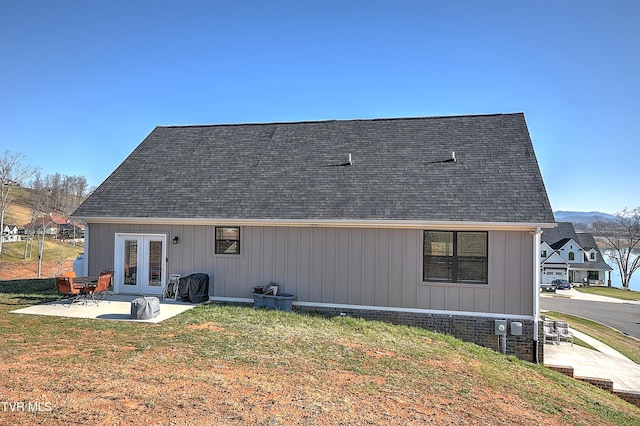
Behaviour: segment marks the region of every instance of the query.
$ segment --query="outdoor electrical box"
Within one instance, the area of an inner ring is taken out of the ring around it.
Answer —
[[[520,322],[511,322],[510,327],[511,325],[511,334],[515,336],[521,336],[522,334],[522,323]]]
[[[495,334],[498,335],[506,335],[507,333],[507,320],[495,320]]]

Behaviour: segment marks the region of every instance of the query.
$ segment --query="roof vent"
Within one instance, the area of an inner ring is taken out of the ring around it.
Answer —
[[[428,164],[443,163],[457,163],[457,159],[455,153],[455,151],[451,151],[451,157],[447,159],[443,160],[430,161]]]
[[[351,153],[348,153],[347,160],[346,162],[337,164],[329,164],[323,167],[342,167],[353,166],[352,155]]]

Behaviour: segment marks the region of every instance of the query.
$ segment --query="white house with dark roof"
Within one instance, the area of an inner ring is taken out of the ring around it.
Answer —
[[[613,269],[605,261],[591,233],[583,232],[576,232],[571,222],[559,222],[557,228],[546,230],[542,233],[540,253],[541,257],[541,283],[550,283],[555,279],[565,279],[575,285],[607,285],[610,279],[610,274]]]
[[[507,333],[507,352],[532,360],[542,357],[542,345],[537,345],[539,328],[540,236],[542,229],[556,226],[523,114],[513,114],[279,123],[156,127],[71,216],[85,221],[85,272],[91,276],[106,268],[114,268],[114,288],[117,293],[158,295],[169,274],[207,273],[210,278],[210,300],[251,303],[252,287],[276,281],[283,292],[295,294],[294,308],[328,311],[418,325],[447,333],[497,349],[496,319],[523,325],[523,335]]]
[[[2,231],[2,235],[1,235],[3,243],[8,242],[13,242],[20,241],[19,229],[16,225],[10,224],[4,224]]]

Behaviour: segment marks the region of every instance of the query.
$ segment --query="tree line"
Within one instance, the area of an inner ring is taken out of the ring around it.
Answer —
[[[32,200],[33,204],[38,206],[38,210],[46,212],[59,212],[63,217],[67,218],[79,205],[86,197],[88,188],[88,184],[85,176],[69,176],[58,173],[50,174],[43,176],[37,171],[33,180],[30,184],[32,191]]]
[[[88,195],[88,185],[85,176],[69,176],[57,173],[41,175],[40,168],[27,164],[24,154],[11,152],[7,150],[0,156],[0,230],[4,234],[5,214],[9,205],[15,201],[16,189],[28,183],[31,189],[30,194],[30,199],[22,199],[28,202],[31,208],[31,220],[26,233],[24,256],[30,258],[33,247],[34,237],[37,241],[38,259],[38,277],[40,277],[41,262],[44,249],[44,241],[49,229],[54,223],[52,213],[57,214],[67,219],[70,215]],[[3,238],[0,238],[0,255],[2,252]],[[76,224],[72,224],[74,231]],[[32,177],[32,181],[26,182]]]

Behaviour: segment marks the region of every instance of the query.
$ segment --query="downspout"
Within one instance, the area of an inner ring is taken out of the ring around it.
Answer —
[[[533,264],[533,319],[534,324],[533,335],[534,357],[535,364],[539,364],[539,356],[538,352],[539,342],[538,330],[540,310],[539,302],[540,298],[540,253],[541,235],[542,231],[540,227],[538,227],[532,232],[533,238],[533,257],[534,255]]]

